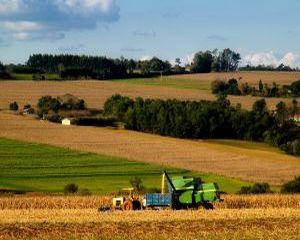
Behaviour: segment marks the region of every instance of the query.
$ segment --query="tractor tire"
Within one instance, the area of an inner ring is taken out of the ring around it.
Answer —
[[[139,210],[143,209],[142,208],[141,202],[137,200],[135,200],[132,202],[133,208],[134,211]]]
[[[129,200],[128,200],[124,202],[122,209],[125,211],[129,211],[133,210],[133,202]]]
[[[207,210],[213,210],[214,208],[213,204],[208,202],[205,202],[203,205],[203,207]]]

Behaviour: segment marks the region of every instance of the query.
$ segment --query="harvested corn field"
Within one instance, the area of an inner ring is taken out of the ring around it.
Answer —
[[[96,209],[102,206],[111,204],[112,196],[58,196],[37,195],[33,196],[27,195],[21,196],[4,196],[0,197],[0,210],[27,210],[38,209],[42,210],[77,209]],[[222,195],[223,202],[217,203],[215,205],[217,209],[262,209],[281,208],[300,209],[300,194],[290,195],[270,194],[268,195]]]
[[[204,237],[208,239],[263,239],[281,239],[299,239],[300,215],[300,195],[274,195],[248,196],[224,195],[224,201],[216,205],[216,210],[212,211],[199,210],[181,211],[173,211],[169,210],[128,212],[116,211],[101,213],[97,211],[98,206],[110,203],[111,197],[95,196],[84,197],[76,196],[8,196],[0,198],[0,239],[98,239],[199,239]]]
[[[299,239],[300,216],[299,203],[299,196],[289,196],[270,195],[266,196],[226,196],[224,204],[220,203],[215,211],[198,210],[170,211],[172,210],[127,212],[116,211],[101,213],[97,211],[98,204],[103,204],[109,198],[97,197],[49,197],[45,196],[35,197],[20,197],[16,198],[8,197],[1,198],[0,223],[0,239],[127,239],[199,239],[203,238],[210,239]],[[229,208],[232,203],[242,201],[250,203],[250,209],[246,209],[236,203],[233,210]],[[264,201],[270,201],[270,206],[260,204]],[[24,205],[20,204],[24,200]]]

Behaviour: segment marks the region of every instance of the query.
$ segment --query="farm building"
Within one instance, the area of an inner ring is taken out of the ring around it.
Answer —
[[[72,120],[68,118],[64,118],[62,121],[62,125],[72,125]]]

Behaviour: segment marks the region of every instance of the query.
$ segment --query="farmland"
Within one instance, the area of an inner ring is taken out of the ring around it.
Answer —
[[[64,238],[77,239],[168,239],[199,239],[205,237],[205,239],[263,239],[289,239],[298,239],[300,225],[299,196],[266,195],[258,197],[254,196],[225,196],[225,203],[220,203],[215,211],[196,210],[188,211],[169,211],[110,212],[104,213],[97,212],[97,207],[109,198],[97,197],[51,197],[47,196],[11,197],[0,197],[0,239],[60,239]],[[248,209],[238,203],[248,204]]]
[[[164,137],[119,129],[88,127],[64,126],[21,116],[0,112],[0,137],[32,142],[48,144],[56,146],[69,148],[75,150],[84,151],[129,159],[179,168],[197,172],[214,173],[219,175],[241,179],[245,181],[256,182],[267,182],[273,185],[280,185],[298,175],[300,171],[300,167],[299,158],[286,155],[274,148],[262,144],[233,141],[233,145],[228,144],[229,142],[220,143],[217,141],[198,141],[186,140]]]
[[[159,86],[171,87],[181,89],[195,89],[210,92],[210,87],[212,82],[217,79],[222,80],[228,80],[232,78],[238,79],[242,83],[248,83],[252,86],[258,86],[259,80],[261,80],[265,83],[270,85],[274,82],[280,85],[287,85],[292,83],[292,82],[300,79],[300,72],[262,72],[258,71],[256,72],[238,72],[218,73],[196,74],[185,74],[181,75],[165,76],[162,78],[158,77],[153,79],[137,79],[121,80],[117,80],[117,82],[126,82],[132,84],[142,85]]]
[[[205,74],[179,75],[165,77],[161,80],[160,78],[146,79],[121,80],[107,81],[50,81],[0,81],[0,108],[5,109],[11,101],[16,101],[21,104],[28,103],[35,105],[40,97],[44,95],[58,96],[69,93],[79,97],[85,99],[89,107],[94,108],[101,108],[107,98],[116,93],[119,93],[134,98],[140,96],[146,98],[154,98],[169,99],[176,98],[182,100],[199,100],[203,99],[210,100],[214,100],[215,96],[210,92],[210,83],[217,78],[243,77],[241,81],[246,81],[250,83],[257,84],[260,78],[267,83],[271,83],[274,81],[279,84],[288,84],[300,78],[300,73],[282,73],[264,72],[254,73],[243,72],[241,73],[229,73],[215,74],[217,73]],[[241,103],[244,108],[251,108],[254,102],[259,99],[258,97],[244,96],[230,96],[229,98],[234,104]],[[267,101],[269,108],[274,108],[279,101],[283,101],[290,104],[291,99],[281,98],[268,98]]]
[[[222,190],[228,192],[233,193],[239,190],[242,185],[250,185],[247,182],[219,176],[213,174],[197,173],[183,170],[168,168],[164,168],[160,165],[131,161],[127,159],[74,151],[66,149],[37,144],[33,144],[3,139],[0,139],[0,167],[1,171],[0,178],[0,188],[22,191],[47,192],[62,192],[65,185],[69,183],[75,183],[79,185],[80,189],[87,189],[95,193],[102,194],[115,192],[122,188],[130,186],[129,180],[136,176],[141,178],[145,187],[150,188],[159,188],[161,183],[161,173],[165,169],[172,175],[184,175],[199,176],[205,181],[215,181],[219,183]]]

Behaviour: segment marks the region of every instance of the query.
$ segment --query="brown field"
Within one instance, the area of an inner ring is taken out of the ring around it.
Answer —
[[[300,239],[300,221],[299,196],[265,195],[267,196],[225,196],[225,203],[220,203],[214,211],[197,210],[181,211],[173,211],[169,210],[157,211],[122,212],[116,211],[101,213],[97,211],[98,203],[103,203],[103,197],[49,197],[45,196],[35,197],[0,197],[1,208],[0,213],[0,239],[204,239]],[[246,209],[242,206],[246,202],[250,208]]]
[[[271,84],[275,82],[280,85],[286,85],[290,84],[295,81],[300,80],[300,72],[271,72],[259,71],[249,72],[244,72],[222,73],[195,74],[179,75],[172,76],[169,78],[180,79],[185,79],[201,81],[211,82],[218,79],[228,80],[232,78],[239,79],[242,83],[248,82],[250,85],[257,86],[260,79],[264,83]]]
[[[88,107],[95,108],[101,108],[107,98],[116,93],[119,93],[134,98],[140,96],[146,98],[151,98],[170,99],[176,98],[182,100],[199,100],[203,99],[210,100],[214,100],[216,97],[207,90],[188,89],[184,89],[176,87],[156,85],[130,84],[125,82],[101,81],[94,81],[76,81],[56,82],[12,81],[0,81],[0,108],[7,109],[10,102],[17,101],[21,106],[25,103],[29,103],[32,105],[36,105],[39,98],[44,95],[59,96],[68,93],[75,95],[86,100]],[[244,108],[251,108],[254,102],[259,99],[258,97],[244,96],[230,96],[229,98],[233,104],[241,103]],[[182,78],[187,77],[191,78],[191,81],[208,81],[208,85],[211,80],[201,80],[206,78],[206,76],[210,76],[210,79],[215,79],[215,74],[208,75],[204,74],[202,75],[187,75],[171,77],[172,78]],[[290,105],[292,99],[276,98],[268,98],[266,100],[270,109],[274,109],[276,105],[279,101],[283,101]]]
[[[104,128],[69,126],[64,126],[17,115],[6,113],[2,111],[0,114],[0,137],[8,138],[32,142],[43,143],[78,150],[114,156],[125,157],[129,159],[153,163],[201,172],[213,173],[254,182],[267,182],[274,185],[279,185],[300,174],[300,164],[299,157],[293,157],[282,153],[278,150],[264,145],[259,145],[253,149],[251,144],[242,142],[235,141],[236,146],[216,142],[184,140],[153,135],[130,131]]]

